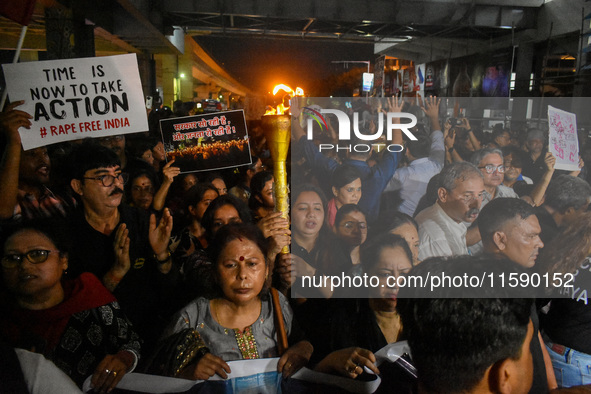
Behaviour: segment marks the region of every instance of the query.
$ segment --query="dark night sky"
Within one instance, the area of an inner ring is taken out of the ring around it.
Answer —
[[[332,74],[338,74],[348,70],[341,64],[332,64],[331,61],[353,60],[374,62],[373,45],[367,44],[355,44],[332,42],[321,42],[308,40],[294,39],[230,38],[198,36],[194,38],[226,71],[242,84],[255,91],[270,91],[276,84],[285,83],[294,89],[299,86],[306,90],[312,81],[325,78]],[[351,64],[349,68],[366,66],[362,64]]]

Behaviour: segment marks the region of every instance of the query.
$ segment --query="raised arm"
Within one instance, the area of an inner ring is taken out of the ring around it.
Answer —
[[[0,163],[0,219],[9,219],[12,217],[17,200],[19,173],[19,169],[21,157],[21,141],[18,129],[21,127],[30,128],[31,124],[30,119],[32,118],[27,112],[14,109],[18,106],[23,104],[23,101],[18,101],[7,106],[5,111],[0,114],[0,131],[4,134],[7,144]]]
[[[439,118],[439,109],[441,100],[434,96],[430,96],[424,99],[424,106],[421,108],[430,121],[432,131],[441,130],[441,126]]]
[[[180,168],[176,167],[171,167],[175,160],[170,160],[163,168],[163,172],[164,178],[161,186],[154,196],[153,202],[152,206],[155,211],[161,211],[164,207],[165,201],[170,188],[173,182],[175,177],[180,174]]]
[[[554,173],[554,166],[556,162],[556,159],[551,152],[547,152],[544,159],[546,167],[546,170],[529,195],[533,202],[534,206],[538,206],[542,204],[545,193]]]
[[[402,97],[399,98],[395,96],[387,98],[388,112],[394,112],[392,113],[401,112],[404,106],[404,101]],[[401,145],[403,144],[402,131],[398,129],[394,129],[392,135],[392,144],[396,144]],[[400,118],[393,118],[393,122],[400,124]]]
[[[461,128],[465,128],[470,140],[476,151],[482,149],[481,144],[479,140],[476,137],[470,125],[470,123],[468,119],[467,118],[461,118],[462,124]]]
[[[442,167],[444,164],[446,154],[446,150],[444,144],[444,136],[441,130],[441,126],[439,118],[439,108],[441,100],[435,97],[431,96],[425,99],[424,105],[422,109],[429,119],[431,126],[431,145],[429,158],[437,163]]]

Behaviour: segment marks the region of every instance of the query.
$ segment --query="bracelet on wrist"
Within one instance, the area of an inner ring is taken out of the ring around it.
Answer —
[[[454,152],[453,151],[456,149],[454,147],[450,147],[449,149],[448,147],[448,151],[450,154]]]
[[[158,264],[164,264],[168,262],[171,258],[171,254],[169,250],[167,250],[167,254],[166,258],[162,260],[158,259],[158,257],[155,253],[154,256],[154,258]]]

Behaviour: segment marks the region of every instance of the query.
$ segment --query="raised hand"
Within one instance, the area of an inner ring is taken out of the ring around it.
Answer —
[[[397,96],[395,96],[387,98],[388,110],[387,112],[402,112],[402,110],[404,106],[404,100],[402,97],[398,98]]]
[[[149,234],[149,241],[154,253],[161,262],[168,256],[168,246],[173,224],[172,216],[167,208],[165,208],[161,219],[157,225],[155,216],[153,213],[150,217]]]
[[[20,135],[18,131],[20,127],[30,128],[32,124],[30,120],[32,116],[26,112],[14,109],[24,103],[24,101],[17,101],[8,105],[4,111],[0,113],[0,129],[6,136],[9,141],[20,144],[21,142]]]
[[[547,171],[554,171],[554,167],[556,162],[556,159],[551,152],[546,152],[544,160],[546,167]]]
[[[441,99],[434,96],[430,96],[424,99],[424,106],[420,107],[426,115],[430,118],[438,117],[439,113],[439,108],[441,100]]]
[[[113,245],[116,259],[114,267],[118,272],[124,275],[129,270],[130,266],[130,261],[129,250],[130,244],[129,231],[127,228],[125,223],[121,223],[117,229],[115,236],[114,244]]]
[[[163,183],[173,184],[171,183],[173,182],[175,177],[180,174],[180,168],[178,167],[171,167],[171,166],[175,161],[174,159],[170,161],[163,167],[162,171],[164,176]]]

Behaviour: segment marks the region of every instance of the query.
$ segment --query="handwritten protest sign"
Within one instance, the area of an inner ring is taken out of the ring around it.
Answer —
[[[182,173],[218,169],[248,164],[252,163],[248,134],[243,110],[236,110],[210,114],[160,120],[160,124],[163,142],[165,149],[167,160],[175,160],[175,166],[180,167]]]
[[[579,148],[576,121],[576,115],[550,106],[548,106],[549,136],[549,150],[556,158],[555,168],[563,170],[574,171],[579,170]]]
[[[17,108],[33,115],[31,130],[23,128],[19,130],[24,150],[56,143],[89,137],[100,137],[144,131],[148,131],[148,125],[141,83],[135,54],[114,56],[32,62],[3,65],[10,101],[24,100],[25,104]]]

